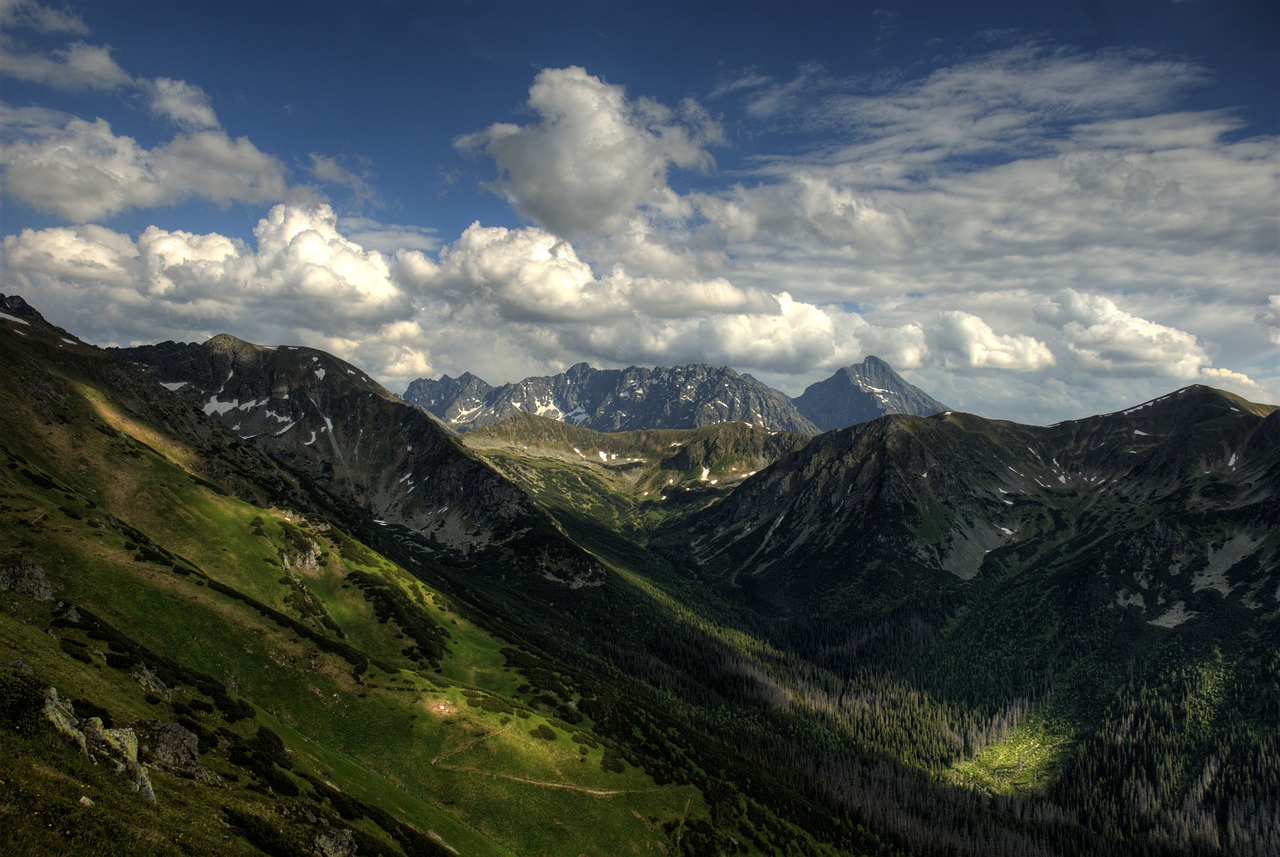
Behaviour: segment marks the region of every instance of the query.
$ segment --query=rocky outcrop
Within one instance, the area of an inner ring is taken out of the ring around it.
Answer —
[[[167,701],[172,701],[173,690],[155,673],[145,664],[139,664],[130,675],[146,689],[162,697]]]
[[[96,761],[101,760],[114,765],[116,771],[132,789],[151,801],[156,799],[149,775],[138,759],[139,744],[137,735],[132,728],[107,728],[99,717],[91,717],[84,721],[77,719],[72,703],[60,699],[56,688],[48,687],[45,692],[44,715],[58,732],[70,739],[80,750]]]
[[[143,758],[160,769],[172,772],[206,784],[218,783],[220,778],[203,768],[200,759],[198,735],[177,723],[157,721],[143,721],[135,724],[140,738],[140,748]]]
[[[53,725],[56,730],[74,742],[81,751],[87,751],[85,735],[79,729],[79,722],[75,715],[72,704],[60,699],[56,688],[48,687],[45,691],[45,699],[42,712],[46,719]]]
[[[313,845],[313,853],[319,857],[352,857],[358,852],[353,832],[349,829],[335,829],[323,830],[316,835]]]
[[[25,559],[0,561],[0,591],[12,591],[39,601],[51,600],[53,596],[52,589],[44,570],[37,564]]]
[[[133,789],[147,799],[154,802],[156,798],[148,773],[138,758],[139,744],[137,735],[132,728],[106,728],[99,717],[91,717],[82,724],[88,750],[91,756],[102,758],[115,765],[115,770]]]

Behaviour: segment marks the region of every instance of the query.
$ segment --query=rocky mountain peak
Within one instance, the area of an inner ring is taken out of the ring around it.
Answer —
[[[875,356],[869,356],[861,363],[842,368],[824,381],[812,385],[792,402],[798,411],[822,430],[827,431],[865,422],[893,413],[927,416],[946,410],[946,406],[898,375],[886,362]]]
[[[458,378],[416,379],[407,388],[403,399],[428,411],[461,433],[526,412],[605,432],[667,428],[691,428],[727,421],[739,421],[777,431],[813,434],[872,420],[891,412],[926,416],[943,410],[947,407],[900,377],[885,361],[871,355],[862,362],[842,369],[793,400],[748,374],[741,374],[729,367],[698,364],[652,368],[633,366],[620,370],[600,370],[579,362],[558,375],[533,377],[494,388],[467,372]]]
[[[634,366],[620,370],[595,369],[582,362],[555,376],[531,377],[493,389],[476,378],[474,384],[448,378],[414,380],[405,392],[404,398],[463,432],[527,412],[603,432],[666,428],[691,428],[734,420],[774,430],[816,434],[815,426],[795,411],[784,394],[729,368],[697,364],[652,369]]]

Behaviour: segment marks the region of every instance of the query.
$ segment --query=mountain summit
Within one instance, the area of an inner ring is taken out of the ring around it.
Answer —
[[[823,431],[835,430],[870,421],[891,413],[928,416],[947,410],[947,406],[905,380],[880,358],[870,355],[861,363],[840,369],[828,379],[809,386],[802,395],[791,401],[797,411]]]
[[[861,363],[841,369],[828,379],[810,386],[800,398],[792,399],[752,377],[727,368],[698,364],[670,368],[601,370],[580,362],[559,375],[528,378],[496,388],[468,372],[456,378],[420,379],[411,382],[403,398],[431,413],[461,433],[527,412],[603,432],[660,429],[690,429],[721,422],[738,421],[772,430],[812,435],[864,422],[895,412],[927,417],[948,408],[902,378],[881,359],[871,356]]]
[[[467,372],[457,379],[444,376],[440,380],[418,379],[410,384],[403,398],[438,417],[460,432],[495,423],[520,413],[533,413],[597,431],[612,432],[644,429],[693,428],[720,422],[738,421],[775,430],[817,435],[817,428],[794,409],[786,395],[730,368],[696,364],[670,368],[603,370],[580,363],[557,375],[531,378],[494,388]]]

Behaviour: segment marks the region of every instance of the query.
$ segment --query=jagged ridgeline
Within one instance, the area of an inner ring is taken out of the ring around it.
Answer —
[[[533,377],[496,388],[468,372],[457,378],[417,379],[407,388],[403,399],[433,414],[461,433],[523,414],[532,414],[603,432],[662,429],[687,429],[733,421],[770,430],[811,435],[896,413],[928,416],[947,407],[903,379],[878,357],[868,357],[863,363],[838,370],[830,379],[812,385],[794,400],[751,377],[728,368],[696,364],[670,368],[602,370],[580,363],[555,376]]]
[[[1280,796],[1280,421],[1275,408],[1198,386],[1116,413],[1039,429],[954,413],[883,416],[825,433],[785,432],[748,418],[688,427],[598,432],[533,405],[461,436],[323,351],[255,346],[230,337],[105,353],[50,325],[18,298],[0,298],[0,642],[0,848],[12,853],[531,854],[1280,854]],[[872,359],[816,386],[828,409],[852,418],[864,393],[897,411],[888,367]]]

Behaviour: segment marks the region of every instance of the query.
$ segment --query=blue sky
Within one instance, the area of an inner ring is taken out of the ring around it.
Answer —
[[[1210,383],[1262,401],[1280,401],[1280,6],[1272,2],[721,3],[717,2],[71,2],[0,1],[0,175],[3,285],[82,338],[102,344],[201,339],[223,330],[263,344],[306,344],[334,351],[400,393],[412,378],[471,371],[493,383],[557,371],[583,359],[597,366],[726,363],[791,393],[873,353],[955,408],[1038,424],[1124,407],[1190,383]]]

